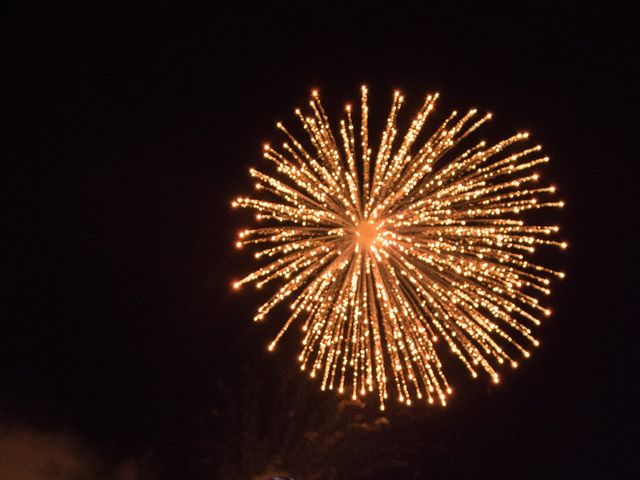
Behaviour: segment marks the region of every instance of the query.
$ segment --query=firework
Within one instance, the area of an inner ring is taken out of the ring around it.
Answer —
[[[554,240],[559,227],[525,222],[526,211],[563,206],[563,201],[553,201],[554,186],[541,186],[534,168],[549,161],[539,146],[521,147],[529,135],[522,132],[491,145],[466,139],[492,115],[479,116],[474,108],[462,116],[455,112],[427,135],[423,130],[439,94],[429,94],[401,139],[396,121],[404,98],[396,91],[377,151],[369,134],[367,88],[362,86],[359,125],[354,122],[352,107],[346,105],[346,117],[334,132],[316,90],[312,94],[309,114],[295,110],[309,139],[305,146],[280,123],[276,125],[288,139],[277,149],[265,144],[263,156],[276,166],[273,174],[250,170],[261,199],[238,197],[231,205],[256,210],[256,219],[267,225],[239,232],[238,248],[249,244],[263,247],[254,256],[269,263],[233,284],[235,288],[252,281],[259,288],[275,279],[281,284],[275,294],[257,310],[254,320],[261,321],[276,305],[289,300],[290,316],[267,349],[272,350],[288,328],[298,322],[303,332],[300,368],[321,379],[321,388],[347,392],[354,397],[376,391],[382,410],[390,394],[409,405],[415,398],[444,404],[452,390],[443,372],[443,353],[447,349],[463,363],[474,378],[483,370],[498,383],[497,365],[505,363],[517,368],[517,358],[530,356],[530,347],[539,345],[530,329],[551,313],[537,298],[549,294],[550,279],[564,274],[530,262],[535,247],[549,245],[566,249],[566,243]]]

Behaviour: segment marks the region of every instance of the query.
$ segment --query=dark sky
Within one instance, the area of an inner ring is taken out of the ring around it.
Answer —
[[[547,10],[499,6],[443,10],[393,5],[352,11],[319,3],[315,8],[134,6],[109,2],[102,6],[24,6],[8,8],[9,35],[4,41],[2,126],[5,230],[2,260],[6,286],[0,323],[0,426],[48,435],[68,435],[98,457],[106,472],[131,459],[145,459],[148,478],[217,478],[195,459],[191,445],[217,441],[203,419],[220,401],[220,384],[241,384],[243,367],[259,364],[293,368],[290,351],[267,355],[264,347],[279,323],[252,326],[251,313],[263,298],[249,290],[232,294],[229,282],[254,265],[248,256],[232,249],[236,232],[248,219],[229,208],[230,198],[251,191],[247,169],[258,161],[262,142],[277,139],[276,120],[294,123],[293,108],[304,103],[311,88],[320,88],[330,113],[358,97],[359,84],[369,84],[372,110],[386,111],[392,89],[401,88],[412,106],[434,89],[444,96],[438,111],[475,106],[494,112],[493,135],[529,129],[553,159],[545,173],[558,187],[568,206],[559,218],[571,248],[556,260],[568,274],[551,297],[555,315],[538,332],[543,344],[530,361],[496,388],[454,373],[457,395],[423,436],[444,455],[417,454],[416,467],[430,478],[614,478],[629,478],[637,468],[636,400],[631,393],[637,382],[637,311],[634,307],[637,257],[629,248],[638,242],[636,183],[637,145],[637,13],[620,7],[553,7]]]

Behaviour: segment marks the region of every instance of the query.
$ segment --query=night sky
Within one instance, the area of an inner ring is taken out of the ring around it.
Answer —
[[[329,399],[295,371],[296,332],[284,338],[285,347],[270,355],[265,348],[284,318],[275,316],[261,326],[251,323],[253,311],[267,297],[265,292],[230,290],[231,281],[254,268],[252,256],[233,247],[237,231],[249,224],[250,216],[230,209],[231,198],[253,191],[247,169],[260,163],[260,147],[266,141],[280,141],[274,122],[296,123],[292,109],[305,103],[312,88],[319,88],[331,118],[336,118],[345,102],[358,100],[361,83],[370,86],[370,109],[384,120],[394,88],[402,89],[410,112],[430,90],[442,93],[438,114],[474,106],[495,116],[483,133],[489,140],[527,129],[553,159],[542,171],[568,204],[556,217],[570,246],[566,253],[547,257],[567,273],[549,299],[555,314],[536,332],[543,345],[517,371],[505,371],[500,386],[492,386],[486,376],[473,381],[455,365],[449,373],[456,392],[446,409],[416,406],[390,423],[409,424],[394,440],[414,477],[381,468],[369,478],[630,478],[638,471],[636,398],[631,393],[637,386],[637,255],[628,247],[637,246],[637,103],[638,13],[620,7],[527,9],[510,6],[449,9],[389,5],[353,11],[320,3],[314,8],[187,6],[131,5],[107,2],[104,6],[12,6],[4,16],[11,24],[4,41],[2,127],[4,196],[3,311],[0,320],[0,478],[21,480],[27,462],[53,449],[84,473],[44,474],[39,478],[164,479],[217,479],[222,464],[232,462],[218,443],[234,438],[227,392],[238,392],[236,411],[263,401],[260,420],[282,424],[268,395],[247,395],[247,384],[276,385],[292,381],[316,400],[303,406],[321,417]],[[370,449],[351,456],[354,469],[391,443],[381,428]]]

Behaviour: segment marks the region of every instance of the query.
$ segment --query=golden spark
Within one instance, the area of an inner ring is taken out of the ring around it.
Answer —
[[[237,198],[231,205],[257,211],[257,221],[268,221],[265,227],[241,231],[237,245],[264,244],[254,257],[269,259],[268,264],[233,284],[235,288],[252,281],[259,288],[277,278],[281,284],[275,295],[259,308],[254,319],[259,322],[278,304],[290,298],[291,314],[268,348],[272,351],[286,330],[299,319],[303,333],[300,368],[321,379],[321,388],[348,391],[354,397],[376,391],[382,410],[393,389],[399,401],[410,404],[413,398],[444,404],[452,390],[443,372],[442,351],[448,348],[466,367],[473,377],[485,370],[496,384],[500,379],[495,365],[506,363],[517,368],[516,356],[530,357],[529,347],[538,345],[530,329],[552,312],[538,302],[539,294],[549,295],[550,278],[565,275],[529,261],[537,245],[551,245],[566,249],[566,243],[552,240],[559,227],[529,224],[522,218],[526,211],[563,206],[563,202],[549,200],[556,190],[554,186],[538,186],[539,175],[531,169],[548,161],[540,146],[518,147],[529,135],[522,132],[489,146],[483,141],[462,149],[462,141],[491,117],[491,113],[478,118],[475,108],[460,117],[455,111],[428,136],[422,131],[439,95],[429,94],[402,139],[398,136],[397,119],[404,97],[396,91],[379,146],[375,152],[369,134],[367,88],[362,86],[359,133],[349,105],[335,135],[316,91],[312,92],[309,115],[295,111],[311,143],[305,146],[280,123],[276,125],[288,138],[279,150],[265,144],[263,155],[276,166],[273,175],[250,169],[257,190],[266,192],[267,199]]]

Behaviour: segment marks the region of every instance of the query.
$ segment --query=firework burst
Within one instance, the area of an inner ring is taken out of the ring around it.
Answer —
[[[539,186],[539,176],[532,169],[548,161],[540,146],[520,147],[529,135],[522,132],[489,146],[483,141],[462,148],[463,140],[492,116],[479,117],[474,109],[461,116],[454,112],[428,135],[422,131],[439,95],[428,95],[401,139],[396,122],[404,98],[396,91],[377,151],[369,137],[367,87],[362,87],[359,126],[354,123],[351,106],[346,106],[346,117],[334,133],[316,91],[312,92],[309,115],[295,111],[310,140],[305,146],[280,123],[276,125],[288,139],[279,150],[265,144],[263,157],[275,164],[276,173],[270,175],[251,168],[256,189],[265,195],[260,199],[238,197],[231,205],[257,211],[256,220],[268,222],[265,227],[240,231],[237,246],[263,245],[254,257],[268,260],[268,264],[233,284],[235,288],[252,281],[259,288],[275,279],[281,282],[276,294],[259,308],[254,319],[259,322],[279,303],[290,299],[291,315],[268,348],[272,351],[286,330],[298,320],[304,333],[299,368],[321,378],[321,387],[357,396],[376,391],[382,409],[393,389],[399,400],[410,405],[413,398],[444,404],[452,390],[443,372],[442,349],[449,349],[466,367],[474,378],[482,370],[498,383],[497,365],[507,363],[515,368],[519,357],[529,357],[529,347],[538,345],[530,329],[551,313],[537,298],[548,293],[551,278],[565,275],[529,261],[536,246],[549,245],[565,248],[567,244],[553,239],[559,227],[525,223],[526,211],[563,206],[563,202],[553,200],[554,186]]]

